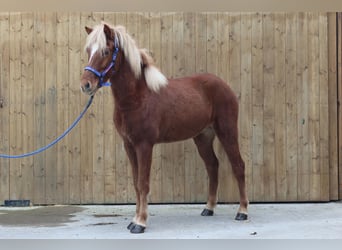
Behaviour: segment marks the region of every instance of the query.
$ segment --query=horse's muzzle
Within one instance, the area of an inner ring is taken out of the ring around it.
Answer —
[[[89,82],[88,81],[85,85],[81,85],[81,90],[84,92],[88,91],[90,87],[91,86]]]
[[[92,86],[90,82],[88,80],[85,84],[81,84],[81,88],[82,92],[86,94],[91,96],[94,95],[98,88],[99,87],[92,88]]]

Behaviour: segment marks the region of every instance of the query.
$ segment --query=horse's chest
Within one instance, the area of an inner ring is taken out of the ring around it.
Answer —
[[[119,134],[123,137],[125,137],[129,135],[131,130],[131,122],[128,121],[122,114],[116,113],[114,117],[114,123],[117,130]]]
[[[152,135],[149,128],[151,126],[146,127],[146,122],[142,113],[136,112],[132,112],[130,113],[126,113],[124,114],[120,113],[116,113],[114,117],[114,122],[117,130],[121,137],[125,139],[127,139],[132,142],[141,140],[145,138],[145,137],[152,136]]]

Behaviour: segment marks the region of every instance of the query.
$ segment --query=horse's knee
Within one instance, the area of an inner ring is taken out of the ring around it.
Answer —
[[[150,191],[150,187],[149,183],[143,182],[139,182],[138,184],[138,188],[140,197],[144,197],[148,195]]]
[[[242,160],[237,163],[232,163],[233,172],[235,176],[238,180],[242,179],[243,181],[245,178],[245,165],[243,161]]]

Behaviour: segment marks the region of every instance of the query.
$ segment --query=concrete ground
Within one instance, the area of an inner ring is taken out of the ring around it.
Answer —
[[[130,234],[126,227],[130,222],[135,210],[135,205],[73,206],[55,206],[20,208],[14,208],[0,207],[0,239],[342,239],[342,202],[330,202],[331,203],[277,204],[251,204],[249,208],[249,220],[245,222],[237,222],[233,220],[239,205],[218,205],[213,217],[203,217],[199,215],[205,205],[150,205],[148,227],[144,234],[136,235]]]

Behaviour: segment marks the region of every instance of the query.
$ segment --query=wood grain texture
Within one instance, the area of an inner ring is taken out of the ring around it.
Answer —
[[[296,46],[297,42],[297,31],[296,33],[297,14],[293,13],[286,14],[286,30],[285,67],[286,91],[285,89],[286,101],[286,162],[285,166],[287,173],[287,200],[297,200],[298,196],[298,188],[297,173],[298,167],[297,163],[298,155],[298,133],[297,98],[298,86],[296,83],[296,68],[297,66],[296,55],[298,51]]]
[[[22,145],[23,152],[27,152],[33,149],[34,145],[33,143],[34,125],[34,106],[32,102],[34,98],[34,78],[33,33],[33,13],[22,13],[21,16],[22,29],[21,34],[21,69],[22,99],[21,103],[22,117],[22,129],[21,133],[22,141]],[[27,197],[27,199],[32,200],[34,191],[33,171],[34,162],[32,157],[22,159],[21,167],[23,184],[22,197]],[[56,159],[52,157],[51,161],[55,162]],[[52,84],[56,84],[53,81]]]
[[[263,73],[263,40],[262,36],[263,32],[262,28],[263,22],[263,16],[259,12],[252,15],[252,63],[251,61],[252,69],[252,122],[253,126],[252,131],[252,168],[253,188],[250,193],[250,199],[253,200],[264,201],[264,192],[265,187],[262,180],[263,180],[264,166],[263,139],[264,130],[263,119],[263,102],[264,98]]]
[[[81,39],[80,35],[81,27],[80,23],[81,17],[79,13],[69,13],[69,28],[68,32],[69,42],[69,83],[70,81],[69,90],[69,104],[68,113],[69,121],[73,121],[78,116],[81,111],[80,100],[79,80],[82,66],[80,62],[82,49],[81,44]],[[81,142],[85,137],[81,138],[80,127],[77,127],[72,133],[68,135],[69,151],[68,159],[69,175],[69,203],[74,204],[81,203],[81,193],[83,189],[81,185],[81,160],[85,155],[81,154]],[[92,165],[91,160],[86,165]]]
[[[68,34],[69,26],[69,14],[66,12],[58,12],[56,17],[57,21],[56,28],[56,54],[58,55],[56,58],[56,77],[57,99],[57,134],[59,135],[64,132],[69,125],[68,110],[69,90],[68,92],[69,82],[68,73],[69,69],[68,65],[69,61],[69,42],[68,37],[64,34]],[[56,184],[55,199],[57,204],[61,204],[68,203],[69,182],[68,181],[68,148],[69,146],[67,140],[63,140],[58,143],[57,148],[56,177]]]
[[[329,117],[329,165],[330,199],[334,200],[338,200],[339,190],[335,187],[339,184],[338,167],[338,147],[338,136],[339,132],[338,127],[338,90],[337,86],[338,82],[338,70],[337,65],[338,48],[337,44],[338,40],[338,34],[336,34],[338,27],[338,13],[328,13],[328,78],[329,76],[328,82],[329,94],[328,92],[329,109],[328,113]]]
[[[57,91],[56,74],[55,74],[57,66],[55,58],[57,57],[56,48],[56,25],[57,27],[56,13],[46,13],[45,18],[45,87],[46,107],[45,114],[46,120],[45,124],[46,128],[46,135],[45,144],[49,143],[57,137],[57,101]],[[45,188],[46,192],[46,204],[55,204],[56,202],[55,198],[57,182],[57,170],[56,166],[57,158],[57,149],[58,148],[54,147],[47,151],[46,152],[46,184]]]
[[[35,117],[34,122],[34,128],[35,132],[34,137],[34,148],[39,148],[45,144],[46,127],[45,106],[46,102],[45,91],[45,25],[45,13],[35,13],[34,18],[34,83],[35,81],[34,90],[35,95],[34,100],[34,113]],[[35,204],[46,204],[45,185],[45,178],[46,174],[45,165],[46,154],[44,152],[33,157],[34,161],[34,168],[33,172],[34,180],[34,198],[33,200]],[[69,200],[65,201],[69,203]],[[66,191],[69,192],[69,189]]]
[[[1,118],[0,121],[0,148],[1,152],[6,153],[10,153],[10,115],[9,111],[10,91],[10,55],[9,46],[10,42],[9,35],[9,13],[1,13],[0,16],[0,77],[0,106],[1,104],[0,111]],[[10,195],[10,160],[1,158],[0,161],[0,196],[5,199],[9,199]]]
[[[11,13],[9,21],[10,21],[10,34],[9,39],[12,41],[9,47],[10,55],[10,80],[11,84],[10,93],[10,103],[9,107],[10,115],[10,124],[11,124],[9,133],[10,137],[10,154],[19,154],[23,152],[22,135],[22,101],[21,66],[21,14],[19,13]],[[23,195],[23,186],[22,163],[22,159],[16,159],[11,162],[10,171],[10,197],[13,199],[20,199]]]
[[[338,143],[338,160],[339,182],[339,199],[342,199],[342,159],[341,161],[342,153],[342,132],[341,134],[342,128],[342,110],[341,106],[342,96],[342,88],[338,87],[338,129],[339,133],[338,138],[339,136]],[[337,45],[338,49],[337,58],[337,74],[338,72],[337,81],[337,86],[341,86],[342,86],[342,13],[338,13],[338,18],[337,23],[338,21],[337,32],[338,35],[337,40]]]
[[[297,110],[299,122],[298,123],[298,155],[302,156],[298,158],[298,199],[305,200],[309,200],[310,190],[310,166],[311,158],[310,160],[309,135],[309,118],[308,114],[309,102],[309,94],[308,89],[309,85],[308,76],[308,49],[306,45],[308,40],[308,30],[307,13],[299,13],[297,25],[297,45],[298,50],[297,57],[297,65],[296,67],[297,77],[296,81],[298,86],[297,97],[298,103]]]
[[[274,74],[275,93],[275,97],[274,97],[276,101],[275,106],[274,124],[275,126],[274,130],[275,136],[275,167],[276,171],[275,175],[276,183],[276,194],[277,200],[287,200],[287,172],[285,167],[286,161],[286,95],[284,94],[286,89],[286,75],[284,70],[286,63],[285,59],[286,37],[286,13],[280,13],[275,16],[274,25],[275,31],[274,35],[275,49]]]

